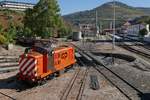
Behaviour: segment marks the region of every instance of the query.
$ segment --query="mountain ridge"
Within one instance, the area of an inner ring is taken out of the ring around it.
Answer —
[[[95,16],[96,16],[95,12],[97,11],[98,15],[99,22],[101,20],[99,19],[113,19],[113,2],[108,2],[106,3],[105,3],[101,5],[90,10],[87,10],[74,13],[66,15],[63,16],[64,19],[70,22],[75,25],[79,23],[95,23]],[[144,7],[133,7],[128,5],[121,2],[116,1],[115,3],[116,13],[116,18],[118,21],[117,20],[118,25],[124,24],[123,23],[126,21],[130,19],[133,19],[137,17],[144,16],[150,16],[150,8]],[[105,21],[103,20],[103,22],[104,26],[109,27],[110,21]]]

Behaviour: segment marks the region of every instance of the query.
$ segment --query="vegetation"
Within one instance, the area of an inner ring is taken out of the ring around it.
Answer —
[[[6,39],[1,33],[0,35],[0,44],[5,44],[7,40]]]
[[[70,35],[72,32],[72,25],[64,21],[63,23],[65,24],[60,28],[60,32],[57,33],[59,33],[58,36],[59,37],[64,37]]]
[[[137,23],[144,23],[148,24],[150,20],[150,16],[142,16],[139,18],[137,18]]]
[[[59,6],[57,2],[57,0],[40,0],[36,6],[35,5],[33,9],[30,9],[26,10],[25,15],[26,13],[24,20],[24,26],[26,31],[29,31],[29,34],[35,36],[40,36],[44,38],[49,38],[47,37],[58,35],[56,34],[61,34],[62,31],[62,34],[67,33],[67,28],[63,22],[59,12],[60,12]]]
[[[3,31],[3,27],[0,23],[0,33],[4,32]]]
[[[39,36],[45,38],[47,38],[51,36],[57,36],[62,37],[66,35],[71,32],[71,26],[67,24],[66,23],[62,18],[59,12],[60,11],[59,6],[57,3],[57,0],[40,0],[36,6],[32,9],[27,9],[24,14],[24,12],[20,12],[9,10],[0,10],[0,14],[2,15],[0,18],[1,22],[0,27],[0,44],[7,44],[16,42],[14,40],[14,39],[21,36],[30,37],[35,36]]]
[[[139,31],[139,35],[142,39],[146,34],[147,36],[148,32],[146,28],[143,29]]]
[[[113,17],[113,2],[109,2],[107,3],[106,3],[94,9],[80,12],[75,13],[63,16],[65,20],[69,21],[75,25],[79,23],[95,23],[95,13],[97,10],[99,22],[102,23],[103,23],[103,27],[105,28],[109,28],[110,24],[110,20],[101,20],[104,19],[112,19]],[[150,15],[150,13],[147,13],[149,9],[150,12],[150,8],[147,8],[148,9],[140,8],[132,7],[127,5],[120,2],[116,2],[115,5],[116,3],[116,20],[117,18],[116,22],[116,26],[120,26],[121,25],[129,19],[134,19],[132,18],[139,17],[145,15]]]
[[[10,23],[12,23],[13,22],[15,27],[20,25],[21,23],[22,25],[22,21],[24,14],[23,12],[9,10],[5,9],[1,9],[0,12],[0,19],[1,23],[0,21],[2,28],[3,26],[3,31],[7,31],[7,30],[9,27]]]
[[[14,23],[10,23],[10,24],[6,32],[4,32],[4,36],[6,39],[5,44],[14,43],[15,41],[14,40],[16,36],[16,32],[17,34],[16,29],[16,27],[12,24]]]
[[[14,40],[16,36],[16,32],[17,34],[16,29],[16,27],[12,24],[14,23],[10,23],[10,24],[7,30],[5,32],[2,26],[1,24],[0,27],[0,44],[5,44],[14,43],[15,41]]]
[[[144,16],[140,17],[137,21],[137,23],[149,24],[150,25],[150,16]],[[150,26],[149,28],[150,31]]]

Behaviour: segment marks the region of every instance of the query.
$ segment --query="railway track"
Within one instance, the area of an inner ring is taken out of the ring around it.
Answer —
[[[150,61],[150,51],[144,50],[143,48],[139,49],[139,50],[134,48],[127,45],[123,46],[119,46],[121,47],[139,56],[145,60],[148,61]],[[149,52],[149,53],[148,54],[148,52]]]
[[[84,69],[80,67],[81,68],[78,68],[74,75],[65,89],[62,95],[60,100],[80,100],[82,99],[82,95],[84,90],[86,79],[86,77],[88,73],[88,68],[84,68]],[[83,61],[79,58],[77,58],[77,62],[78,61],[80,65],[78,66],[82,66],[84,67],[86,66]]]
[[[87,73],[88,75],[88,69],[84,68],[81,68],[79,67],[76,71],[74,75],[68,84],[66,84],[66,89],[65,87],[64,92],[62,92],[63,94],[61,98],[61,100],[81,100],[85,84]],[[36,87],[30,88],[28,88],[32,90],[30,91],[24,91],[24,93],[20,92],[22,91],[18,92],[17,91],[16,89],[20,87],[17,86],[18,83],[15,83],[15,78],[12,78],[11,80],[7,82],[7,81],[4,80],[4,81],[0,83],[0,85],[1,85],[5,84],[4,88],[7,88],[8,85],[8,89],[10,88],[9,85],[12,86],[11,84],[15,84],[14,89],[8,90],[4,92],[2,91],[0,91],[0,99],[5,99],[16,100],[16,96],[17,98],[21,97],[18,95],[26,95],[33,91]],[[80,65],[78,66],[86,67],[85,66],[84,61],[83,63],[81,59],[77,59]]]
[[[88,56],[88,60],[90,58],[93,60],[91,61],[89,60],[92,64],[93,69],[94,68],[102,75],[114,86],[129,100],[140,100],[140,96],[142,96],[145,94],[141,91],[131,83],[128,82],[128,80],[126,80],[119,75],[114,71],[110,69],[110,68],[106,66],[102,63],[97,60],[93,56],[79,48],[74,45],[81,54]],[[145,99],[148,100],[150,99],[150,98],[147,98],[149,99]],[[86,56],[85,58],[87,59]]]
[[[113,85],[127,98],[130,100],[138,100],[138,95],[136,94],[140,94],[139,95],[143,93],[131,84],[129,83],[117,74],[111,70],[107,67],[106,66],[104,67],[105,66],[100,66],[96,64],[93,64],[94,68],[101,74]]]
[[[134,42],[133,42],[130,44],[129,45],[123,42],[122,41],[120,46],[120,43],[116,45],[127,50],[137,55],[145,60],[149,62],[150,60],[150,50],[149,46],[142,43],[139,43],[140,41],[135,40],[128,37],[127,39],[136,41]],[[133,47],[134,45],[136,48],[136,49]]]

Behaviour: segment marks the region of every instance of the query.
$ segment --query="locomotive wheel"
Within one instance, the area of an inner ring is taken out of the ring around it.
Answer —
[[[70,69],[73,70],[74,70],[74,65],[71,65]]]
[[[65,67],[65,72],[67,72],[71,69],[68,67],[66,69]]]
[[[59,70],[59,75],[61,75],[65,73],[65,69],[64,69],[60,71]]]
[[[54,75],[55,77],[59,77],[60,76],[60,72],[58,71],[59,72],[55,72]]]
[[[49,78],[50,80],[54,78],[54,74],[52,74],[48,76],[48,80]]]
[[[74,70],[74,65],[70,65],[69,67],[65,68],[65,72],[68,72],[70,70]]]
[[[40,80],[37,82],[39,86],[46,84],[46,80]]]

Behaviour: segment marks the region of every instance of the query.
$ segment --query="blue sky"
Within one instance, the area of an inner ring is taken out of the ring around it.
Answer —
[[[101,4],[112,1],[113,0],[58,0],[61,8],[62,13],[65,14],[66,14],[78,11],[86,10],[94,8],[101,5]],[[120,1],[127,4],[131,6],[140,7],[150,7],[150,0],[118,0],[116,1]]]
[[[58,0],[58,2],[60,6],[61,10],[61,14],[63,15],[79,11],[88,10],[96,7],[101,5],[102,4],[113,0]],[[140,7],[150,7],[150,0],[118,0],[116,1],[120,1],[127,4],[131,6]],[[35,3],[39,0],[10,0],[13,1],[19,1],[26,2]],[[0,0],[1,1],[3,0]]]

